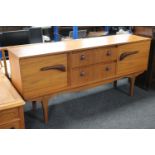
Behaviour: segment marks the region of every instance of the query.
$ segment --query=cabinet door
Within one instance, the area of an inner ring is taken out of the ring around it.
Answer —
[[[67,81],[67,54],[61,54],[59,55],[53,55],[36,57],[32,58],[22,59],[22,61],[20,61],[21,65],[22,83],[23,83],[24,97],[27,98],[31,98],[49,94],[59,89],[66,87],[68,82]]]
[[[134,43],[122,45],[118,46],[118,52],[117,75],[121,75],[128,74],[132,73],[139,72],[147,70],[148,60],[150,45],[150,41],[144,41],[142,42]]]

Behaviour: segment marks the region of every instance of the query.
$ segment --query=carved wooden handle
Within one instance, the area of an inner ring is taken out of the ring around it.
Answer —
[[[127,57],[138,53],[138,51],[134,51],[130,52],[125,52],[121,54],[119,60],[121,61]]]
[[[66,71],[66,69],[64,65],[56,65],[54,66],[49,66],[41,68],[40,71],[44,71],[53,70],[58,70],[64,72]]]

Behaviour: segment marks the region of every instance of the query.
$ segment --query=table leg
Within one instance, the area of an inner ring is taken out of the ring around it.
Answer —
[[[32,110],[35,111],[36,111],[37,106],[37,102],[36,101],[32,101]]]
[[[129,77],[130,89],[130,96],[133,96],[134,94],[134,90],[135,78],[137,77]]]
[[[114,88],[117,88],[117,81],[114,81],[113,84]]]
[[[48,99],[47,98],[43,98],[41,102],[44,115],[44,120],[46,124],[48,121]]]

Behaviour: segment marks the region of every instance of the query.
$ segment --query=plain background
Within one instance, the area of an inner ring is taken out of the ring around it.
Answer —
[[[155,25],[154,8],[153,0],[142,1],[138,0],[105,0],[107,1],[99,0],[30,0],[0,0],[0,26],[13,26],[22,25],[29,26],[27,25],[36,26],[77,26],[122,26],[151,26]],[[114,130],[102,130],[96,129],[98,130],[0,130],[0,154],[25,155],[32,154],[36,155],[37,154],[46,155],[50,154],[57,155],[98,155],[102,154],[109,155],[109,154],[113,155],[117,154],[122,155],[154,154],[154,148],[155,130]]]

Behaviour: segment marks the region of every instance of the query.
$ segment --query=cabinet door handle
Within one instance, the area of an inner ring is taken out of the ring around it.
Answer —
[[[55,65],[53,66],[49,66],[41,68],[40,71],[44,71],[53,70],[58,70],[64,72],[66,71],[66,69],[64,65]]]
[[[139,52],[137,51],[134,51],[130,52],[125,52],[121,54],[119,60],[121,61],[125,59],[126,57],[137,54]]]

